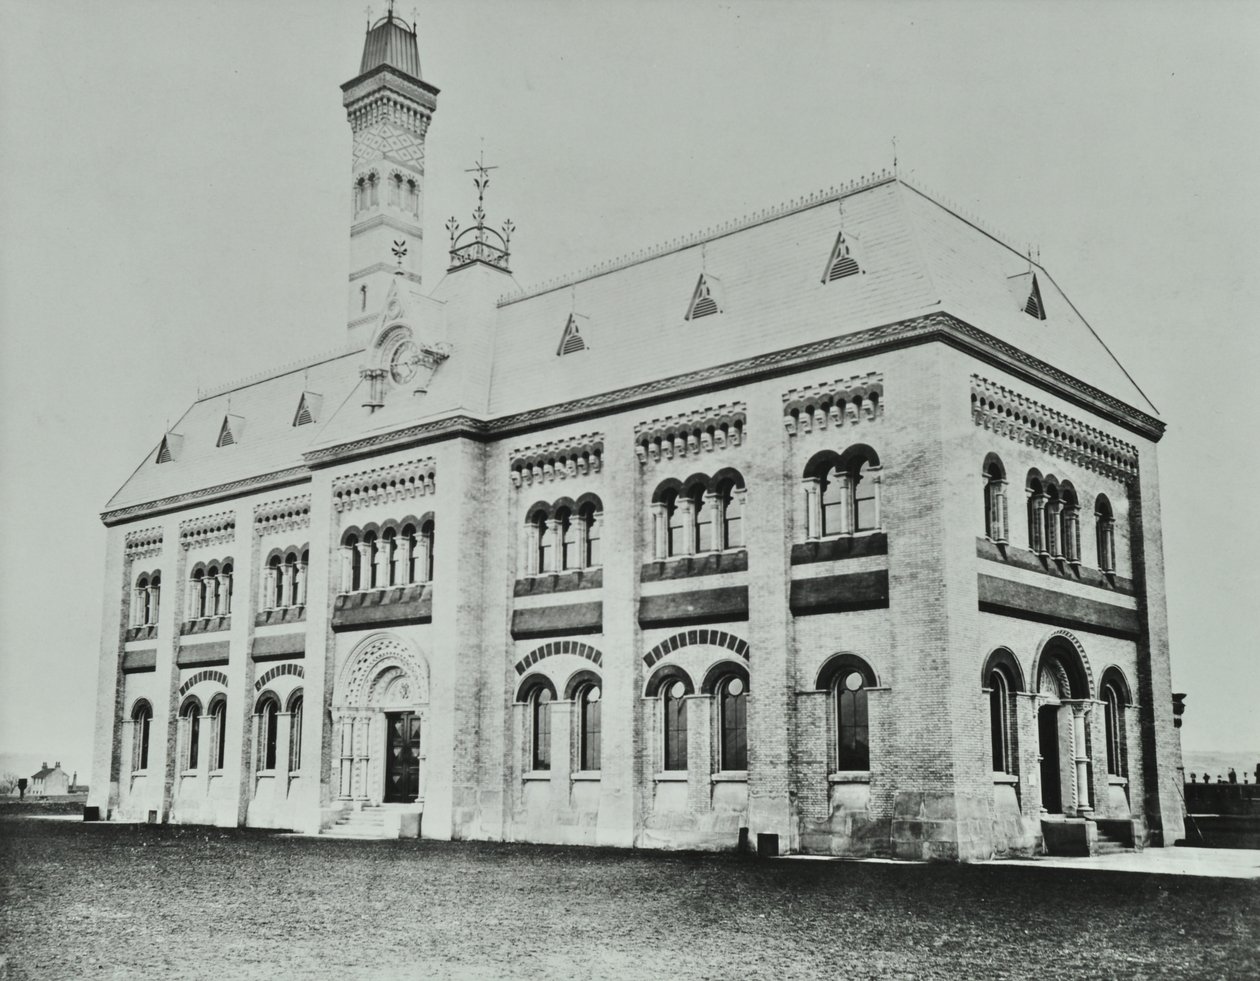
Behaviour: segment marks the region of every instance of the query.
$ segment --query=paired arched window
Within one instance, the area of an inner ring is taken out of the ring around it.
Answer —
[[[160,571],[151,574],[143,573],[136,580],[131,616],[132,626],[144,626],[156,624],[158,618],[161,581]]]
[[[276,768],[280,706],[275,696],[268,694],[261,701],[256,712],[257,752],[257,770],[262,771],[272,771]]]
[[[210,767],[212,771],[220,771],[224,768],[226,741],[226,699],[222,696],[218,696],[210,702],[209,713],[211,728],[210,751]]]
[[[341,592],[364,591],[425,583],[432,580],[434,556],[434,519],[426,516],[424,520],[407,519],[400,524],[390,522],[379,532],[374,528],[347,531],[342,540]]]
[[[186,619],[190,620],[231,615],[233,580],[233,562],[229,559],[221,562],[216,561],[208,564],[198,563],[190,575]]]
[[[1115,541],[1115,523],[1113,509],[1106,495],[1100,494],[1095,501],[1095,537],[1098,568],[1105,573],[1114,573],[1116,568]]]
[[[744,544],[743,519],[746,491],[742,474],[732,469],[726,469],[710,477],[696,474],[683,484],[670,480],[659,486],[653,497],[654,545],[655,559],[661,559],[742,548]]]
[[[1029,548],[1044,558],[1067,561],[1075,565],[1081,562],[1079,500],[1075,489],[1069,481],[1060,482],[1048,475],[1044,477],[1035,469],[1029,472],[1026,483]]]
[[[133,707],[131,718],[133,724],[132,743],[132,771],[146,771],[149,763],[149,750],[152,718],[153,714],[152,709],[148,702],[142,700]]]
[[[994,543],[1007,544],[1008,512],[1006,490],[1006,473],[1001,460],[994,454],[989,454],[984,463],[983,472],[984,494],[985,534]]]
[[[663,769],[667,771],[687,770],[687,691],[685,683],[680,680],[673,680],[662,687],[663,725]]]
[[[804,476],[806,537],[811,539],[879,530],[881,526],[880,491],[881,469],[878,455],[869,446],[854,446],[841,455],[827,450],[815,455],[806,467]]]
[[[268,560],[264,576],[265,609],[277,609],[304,606],[306,602],[306,588],[310,550],[304,547],[273,552]]]
[[[301,769],[302,730],[303,720],[303,698],[300,691],[290,697],[289,706],[290,719],[289,758],[288,766],[290,773]]]
[[[199,764],[201,708],[200,702],[194,697],[189,697],[181,708],[179,716],[181,769],[185,771],[195,771]]]
[[[1113,668],[1104,673],[1101,691],[1104,708],[1104,719],[1106,750],[1107,775],[1120,778],[1127,777],[1126,709],[1130,699],[1127,684],[1119,671]]]
[[[552,504],[540,503],[530,509],[526,523],[525,574],[530,575],[569,571],[597,567],[601,564],[600,540],[602,533],[603,504],[593,495],[585,495],[576,502],[564,500]]]

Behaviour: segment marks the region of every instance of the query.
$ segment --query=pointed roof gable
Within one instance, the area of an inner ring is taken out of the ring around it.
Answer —
[[[831,251],[823,276],[824,283],[858,274],[861,270],[857,262],[852,256],[850,244],[844,234],[843,230],[840,230]]]
[[[313,392],[303,391],[300,397],[299,402],[292,425],[299,426],[312,424],[318,421],[320,411],[322,404],[322,396]]]
[[[702,272],[696,283],[684,318],[688,321],[723,312],[716,295],[719,285],[716,279]]]
[[[244,419],[240,415],[226,414],[223,418],[220,428],[216,446],[221,447],[234,445],[243,433],[244,427]]]

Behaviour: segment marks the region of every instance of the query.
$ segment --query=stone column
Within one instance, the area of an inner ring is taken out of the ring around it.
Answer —
[[[1059,559],[1063,558],[1063,551],[1061,529],[1061,517],[1062,505],[1059,500],[1047,501],[1045,508],[1046,550],[1052,558]]]
[[[704,496],[704,507],[708,514],[710,526],[710,551],[720,551],[725,547],[724,536],[722,498],[715,492],[706,492]],[[701,549],[697,531],[697,552]]]
[[[411,537],[400,537],[397,555],[397,571],[395,580],[396,584],[405,585],[419,579],[418,574],[413,581],[412,575],[413,541]]]
[[[389,543],[387,539],[379,538],[376,543],[377,547],[375,559],[375,588],[386,588],[389,584]]]
[[[840,487],[841,511],[841,526],[839,530],[841,534],[852,534],[855,526],[855,521],[853,491],[853,483],[848,473],[844,472],[837,475],[835,479]]]
[[[1091,703],[1075,701],[1067,703],[1070,707],[1072,715],[1074,762],[1075,776],[1074,783],[1078,816],[1085,818],[1093,815],[1093,809],[1091,805],[1088,773],[1089,761],[1086,734],[1086,722]]]
[[[666,505],[662,503],[653,503],[651,509],[653,524],[653,533],[652,542],[654,559],[659,561],[668,557],[668,511]]]
[[[296,566],[287,562],[283,564],[281,572],[281,601],[280,606],[287,607],[294,605],[292,602],[294,594],[294,590],[296,570]]]
[[[231,614],[232,586],[232,579],[231,575],[225,574],[220,574],[218,578],[219,598],[219,614],[225,616]]]
[[[338,550],[340,557],[340,593],[347,593],[353,590],[353,557],[355,546],[349,545],[342,545]]]
[[[695,513],[694,502],[690,499],[680,494],[676,500],[676,508],[683,528],[681,546],[678,552],[679,555],[695,555],[696,547]]]
[[[815,477],[807,477],[803,482],[805,497],[805,537],[809,540],[814,540],[822,537],[822,521],[821,488],[819,479]]]
[[[373,564],[371,553],[371,542],[360,542],[354,547],[358,548],[360,563],[360,579],[358,589],[362,591],[371,590],[371,585]]]
[[[268,565],[264,572],[263,581],[263,595],[261,605],[263,609],[271,610],[276,607],[275,599],[276,593],[276,578],[277,570],[273,567]]]

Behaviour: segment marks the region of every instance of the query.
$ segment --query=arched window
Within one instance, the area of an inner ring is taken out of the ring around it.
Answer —
[[[419,196],[417,183],[413,180],[407,180],[407,208],[414,217],[419,217]]]
[[[362,558],[357,535],[351,534],[346,537],[343,547],[348,551],[350,571],[348,589],[352,591],[361,591],[363,581]]]
[[[1042,510],[1042,514],[1044,521],[1044,530],[1043,534],[1044,550],[1053,559],[1063,559],[1061,532],[1062,503],[1057,484],[1048,478],[1044,487],[1045,504]]]
[[[422,562],[420,569],[423,577],[421,581],[432,582],[435,572],[435,521],[427,520],[421,525],[420,539]]]
[[[356,214],[364,209],[366,205],[366,199],[365,188],[366,182],[363,178],[359,178],[354,185],[354,210]]]
[[[397,207],[401,206],[401,199],[402,177],[395,173],[390,179],[389,184],[389,205]]]
[[[601,515],[593,503],[585,503],[580,510],[580,517],[585,529],[585,536],[583,564],[586,568],[598,567],[601,563],[600,547],[601,527]]]
[[[220,593],[219,569],[217,565],[211,565],[206,571],[203,581],[204,591],[202,617],[211,617],[219,615]]]
[[[290,722],[289,761],[288,766],[290,773],[301,769],[302,730],[303,712],[303,699],[300,692],[291,697],[289,705]]]
[[[268,561],[267,587],[269,607],[275,609],[284,607],[284,594],[282,560],[281,556],[275,555]]]
[[[691,503],[695,553],[704,553],[714,549],[714,509],[711,505],[711,500],[704,486],[699,484],[690,488],[688,497]]]
[[[821,503],[821,534],[825,536],[840,534],[847,530],[846,510],[848,505],[847,494],[847,475],[837,467],[826,472],[820,481]]]
[[[985,464],[984,476],[985,534],[992,542],[1004,544],[1007,542],[1007,520],[1006,475],[1000,460],[991,453]]]
[[[688,539],[691,529],[687,527],[684,514],[679,505],[679,493],[675,490],[669,490],[664,496],[662,500],[664,508],[664,519],[666,523],[666,555],[670,557],[689,554]]]
[[[1013,731],[1012,714],[1013,702],[1012,681],[1001,667],[995,667],[988,674],[990,724],[991,758],[993,772],[1008,774],[1015,772],[1012,735]]]
[[[578,692],[579,720],[579,769],[585,771],[598,771],[601,767],[601,687],[597,684],[591,683],[583,686]]]
[[[368,202],[370,207],[376,207],[379,203],[378,183],[379,185],[378,176],[374,173],[368,176]]]
[[[554,544],[552,532],[552,525],[545,513],[540,511],[535,516],[533,520],[536,544],[536,571],[542,573],[555,571],[554,551]]]
[[[841,771],[867,771],[870,767],[868,709],[866,680],[858,670],[840,671],[835,688],[835,699],[837,726],[837,769]]]
[[[1107,497],[1101,494],[1095,500],[1095,536],[1098,567],[1103,573],[1115,573],[1115,525],[1112,507]]]
[[[872,531],[878,528],[878,513],[876,479],[872,471],[872,465],[867,459],[859,458],[853,462],[850,471],[850,484],[853,496],[854,530],[858,532]]]
[[[363,569],[363,580],[365,589],[372,589],[381,588],[384,584],[381,580],[381,572],[378,559],[379,551],[378,535],[374,532],[370,531],[365,533],[363,541],[366,546],[364,558],[367,567]]]
[[[1127,777],[1126,728],[1125,714],[1128,698],[1127,686],[1114,668],[1105,672],[1102,688],[1102,698],[1104,705],[1104,720],[1106,747],[1106,763],[1108,775],[1120,778]]]
[[[1029,549],[1041,555],[1048,555],[1045,542],[1044,514],[1046,498],[1042,482],[1036,471],[1031,471],[1026,482],[1028,541]]]
[[[187,610],[187,619],[191,620],[199,618],[203,615],[204,599],[204,570],[196,567],[190,576],[188,593]]]
[[[209,713],[211,722],[211,739],[210,743],[211,765],[211,771],[220,771],[224,768],[226,737],[226,699],[220,696],[211,702]]]
[[[132,623],[137,626],[151,623],[150,597],[149,590],[149,580],[147,575],[141,575],[136,583],[135,592],[135,610],[133,614]]]
[[[304,549],[301,553],[295,579],[295,602],[299,605],[305,605],[307,577],[309,565],[309,550]]]
[[[535,691],[530,701],[531,715],[531,768],[536,771],[546,771],[550,769],[551,751],[551,715],[552,693],[548,688],[539,686]]]
[[[722,680],[717,687],[719,734],[719,768],[724,771],[747,771],[747,685],[742,677],[731,676]]]
[[[554,516],[560,543],[559,570],[570,570],[579,567],[578,546],[578,525],[572,518],[572,512],[567,508],[560,508]]]
[[[397,537],[397,531],[393,528],[387,528],[382,533],[380,547],[382,551],[382,561],[384,566],[381,587],[398,585],[401,581],[398,565],[400,558]]]
[[[258,769],[262,771],[273,771],[276,765],[278,732],[279,704],[273,695],[265,698],[259,708],[257,729],[258,735]]]
[[[190,697],[183,705],[180,712],[180,728],[183,742],[181,756],[181,769],[187,771],[197,770],[199,762],[199,749],[201,708],[197,699]]]
[[[663,710],[663,718],[664,770],[669,771],[687,770],[687,718],[686,685],[680,680],[667,682],[662,688]]]
[[[131,718],[133,724],[132,771],[146,771],[149,764],[149,749],[152,715],[152,709],[146,701],[140,701],[133,709]]]
[[[719,482],[717,495],[720,512],[721,547],[725,549],[741,548],[744,544],[743,533],[743,515],[744,495],[733,479],[728,478]]]
[[[226,563],[221,570],[219,586],[219,615],[230,615],[232,608],[233,580],[233,567],[232,563]]]
[[[148,609],[149,615],[148,624],[157,624],[159,615],[161,578],[160,573],[155,572],[150,580],[149,591],[149,604]]]
[[[1068,562],[1078,566],[1080,562],[1080,539],[1079,502],[1074,488],[1066,482],[1060,487],[1061,502],[1060,529],[1061,552]]]

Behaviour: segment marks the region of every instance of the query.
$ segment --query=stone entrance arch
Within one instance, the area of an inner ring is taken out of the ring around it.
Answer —
[[[1092,675],[1083,647],[1078,639],[1067,630],[1058,630],[1046,637],[1035,656],[1033,673],[1037,692],[1038,747],[1040,766],[1041,811],[1050,814],[1074,814],[1079,817],[1090,817],[1094,813],[1090,797],[1090,748],[1087,736],[1087,721],[1094,703],[1091,696]]]
[[[341,800],[369,804],[380,804],[385,796],[388,732],[391,719],[411,717],[419,720],[419,773],[418,802],[423,803],[425,776],[423,762],[428,733],[429,701],[429,674],[427,660],[410,644],[392,633],[379,633],[366,638],[351,652],[336,679],[332,703],[333,731],[338,749],[338,795]]]

